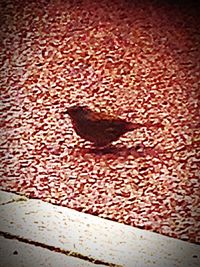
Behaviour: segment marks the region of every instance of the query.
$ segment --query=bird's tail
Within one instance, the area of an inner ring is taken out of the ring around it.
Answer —
[[[148,128],[152,127],[159,128],[163,128],[163,125],[160,123],[155,123],[148,122],[144,123],[130,123],[127,125],[127,129],[128,131],[132,131],[136,129],[138,129],[144,127]]]
[[[128,131],[132,131],[139,128],[143,127],[143,124],[139,123],[130,123],[132,122],[128,123],[126,127]]]

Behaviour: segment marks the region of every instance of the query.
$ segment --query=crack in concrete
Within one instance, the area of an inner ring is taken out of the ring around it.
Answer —
[[[66,256],[70,256],[78,258],[95,264],[100,265],[100,264],[103,265],[111,267],[123,267],[122,265],[118,265],[116,264],[110,263],[95,259],[91,257],[85,256],[79,253],[62,249],[58,247],[56,247],[39,242],[27,239],[27,238],[22,237],[5,232],[0,231],[0,236],[2,236],[5,238],[10,239],[14,239],[19,241],[22,242],[36,246],[41,247],[45,249],[59,253],[65,254]]]
[[[20,198],[10,200],[6,202],[0,204],[1,205],[3,206],[4,205],[10,204],[16,202],[18,202],[27,201],[28,199],[24,197],[18,197]]]

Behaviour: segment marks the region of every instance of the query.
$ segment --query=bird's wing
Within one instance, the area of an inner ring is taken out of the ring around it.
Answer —
[[[93,121],[101,121],[99,120],[109,121],[116,120],[116,117],[114,115],[108,114],[104,112],[91,112],[87,115],[88,119],[89,119]]]

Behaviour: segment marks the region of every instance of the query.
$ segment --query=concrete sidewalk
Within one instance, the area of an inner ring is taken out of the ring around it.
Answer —
[[[94,216],[78,212],[74,210],[49,204],[38,200],[28,199],[15,194],[0,191],[1,217],[0,229],[1,233],[0,246],[0,267],[19,267],[23,266],[32,267],[45,266],[52,267],[56,266],[77,267],[112,266],[137,267],[174,267],[194,267],[200,266],[200,246],[154,233],[107,220]]]

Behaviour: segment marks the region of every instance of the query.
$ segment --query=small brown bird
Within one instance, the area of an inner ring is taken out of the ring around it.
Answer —
[[[136,123],[132,123],[122,119],[115,117],[103,112],[96,112],[91,110],[85,106],[74,105],[74,106],[68,108],[64,113],[69,115],[72,121],[73,126],[77,134],[84,139],[93,143],[97,147],[104,147],[117,140],[121,136],[127,132],[132,131],[138,128],[145,127],[145,124]]]

